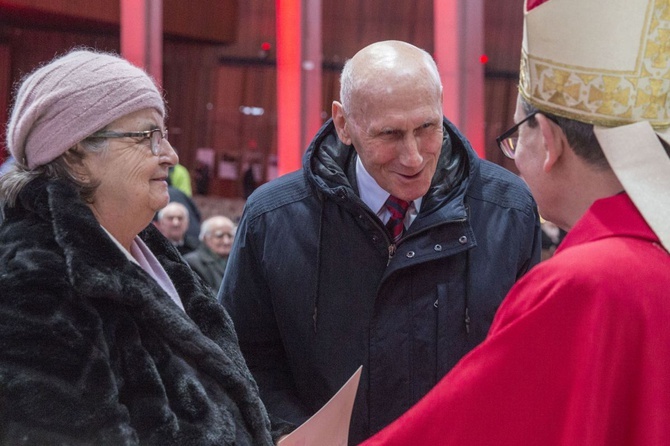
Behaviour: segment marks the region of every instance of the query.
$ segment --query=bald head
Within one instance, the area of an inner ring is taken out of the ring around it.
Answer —
[[[370,97],[378,98],[388,95],[394,95],[401,89],[409,88],[423,91],[441,98],[442,88],[437,66],[429,53],[413,45],[402,41],[389,40],[374,43],[362,49],[346,62],[341,75],[340,102],[346,114],[353,117],[364,113],[365,104]]]
[[[213,216],[204,221],[201,227],[200,240],[213,252],[220,256],[224,257],[229,255],[234,239],[236,228],[232,220],[224,216]]]
[[[174,243],[182,243],[189,225],[189,213],[187,209],[183,204],[176,202],[171,202],[158,212],[156,225],[161,232],[170,240]]]
[[[182,204],[178,202],[170,202],[158,212],[157,219],[160,220],[164,219],[167,215],[178,214],[184,216],[188,221],[189,214],[188,209]]]
[[[219,230],[223,230],[230,233],[234,236],[235,229],[235,225],[233,221],[227,217],[218,215],[207,219],[202,223],[200,232],[199,237],[201,241],[207,236]]]
[[[383,41],[365,47],[346,63],[341,76],[341,102],[334,101],[332,108],[333,125],[341,142],[354,148],[363,167],[382,189],[400,199],[411,201],[425,195],[431,184],[443,143],[442,88],[435,62],[428,53],[408,43],[397,41]]]

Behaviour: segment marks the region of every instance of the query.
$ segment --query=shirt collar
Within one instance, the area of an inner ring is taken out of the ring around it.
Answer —
[[[383,210],[383,206],[390,195],[390,193],[380,187],[373,177],[369,174],[363,165],[359,157],[357,155],[356,166],[356,177],[359,190],[359,195],[361,199],[373,212],[378,213]],[[417,214],[419,211],[423,197],[419,197],[413,201]]]

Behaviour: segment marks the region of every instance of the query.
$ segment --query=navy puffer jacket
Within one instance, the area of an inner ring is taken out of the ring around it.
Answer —
[[[339,141],[331,120],[322,127],[305,154],[303,169],[262,186],[248,199],[219,296],[233,318],[244,356],[259,385],[263,399],[272,414],[298,424],[322,407],[360,365],[364,366],[350,429],[350,444],[355,444],[387,425],[424,396],[459,359],[484,339],[497,308],[514,282],[540,260],[540,229],[536,206],[526,185],[515,175],[498,166],[478,158],[463,136],[446,119],[444,145],[432,185],[422,202],[421,211],[397,245],[395,256],[389,257],[390,239],[378,217],[359,199],[355,182],[355,150]]]

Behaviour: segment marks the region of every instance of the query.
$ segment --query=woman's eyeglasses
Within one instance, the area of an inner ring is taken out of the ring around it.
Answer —
[[[89,137],[94,138],[122,138],[129,137],[146,139],[150,140],[151,151],[153,155],[158,156],[161,150],[161,143],[163,139],[168,140],[168,133],[167,129],[163,130],[157,128],[151,130],[135,132],[124,132],[102,131],[94,133]]]

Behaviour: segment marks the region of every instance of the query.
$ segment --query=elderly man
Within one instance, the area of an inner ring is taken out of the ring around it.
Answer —
[[[515,163],[536,197],[542,215],[569,231],[553,257],[539,265],[515,285],[499,310],[487,340],[457,365],[417,406],[365,445],[521,445],[662,445],[670,440],[670,330],[666,327],[670,316],[670,220],[670,162],[660,139],[670,142],[669,47],[656,45],[670,32],[670,2],[650,0],[527,0],[520,92],[515,117],[517,124],[498,139],[502,149]]]
[[[209,286],[218,291],[223,277],[235,234],[235,226],[231,219],[224,216],[214,216],[207,219],[202,223],[199,238],[201,242],[200,246],[194,251],[185,255],[184,258],[191,267]]]
[[[156,226],[160,231],[177,249],[183,255],[193,251],[198,247],[198,241],[194,239],[187,234],[189,223],[189,213],[187,209],[183,204],[176,202],[171,202],[157,213]]]
[[[298,424],[318,410],[361,365],[364,369],[351,423],[350,442],[354,444],[385,426],[421,398],[465,354],[484,339],[496,309],[513,283],[540,260],[540,222],[530,192],[518,177],[504,169],[478,158],[465,138],[442,115],[442,89],[436,64],[427,52],[401,41],[382,41],[366,47],[345,64],[341,80],[341,101],[332,105],[333,118],[322,127],[307,150],[302,171],[287,175],[257,189],[247,202],[219,295],[233,318],[242,349],[271,414]]]

